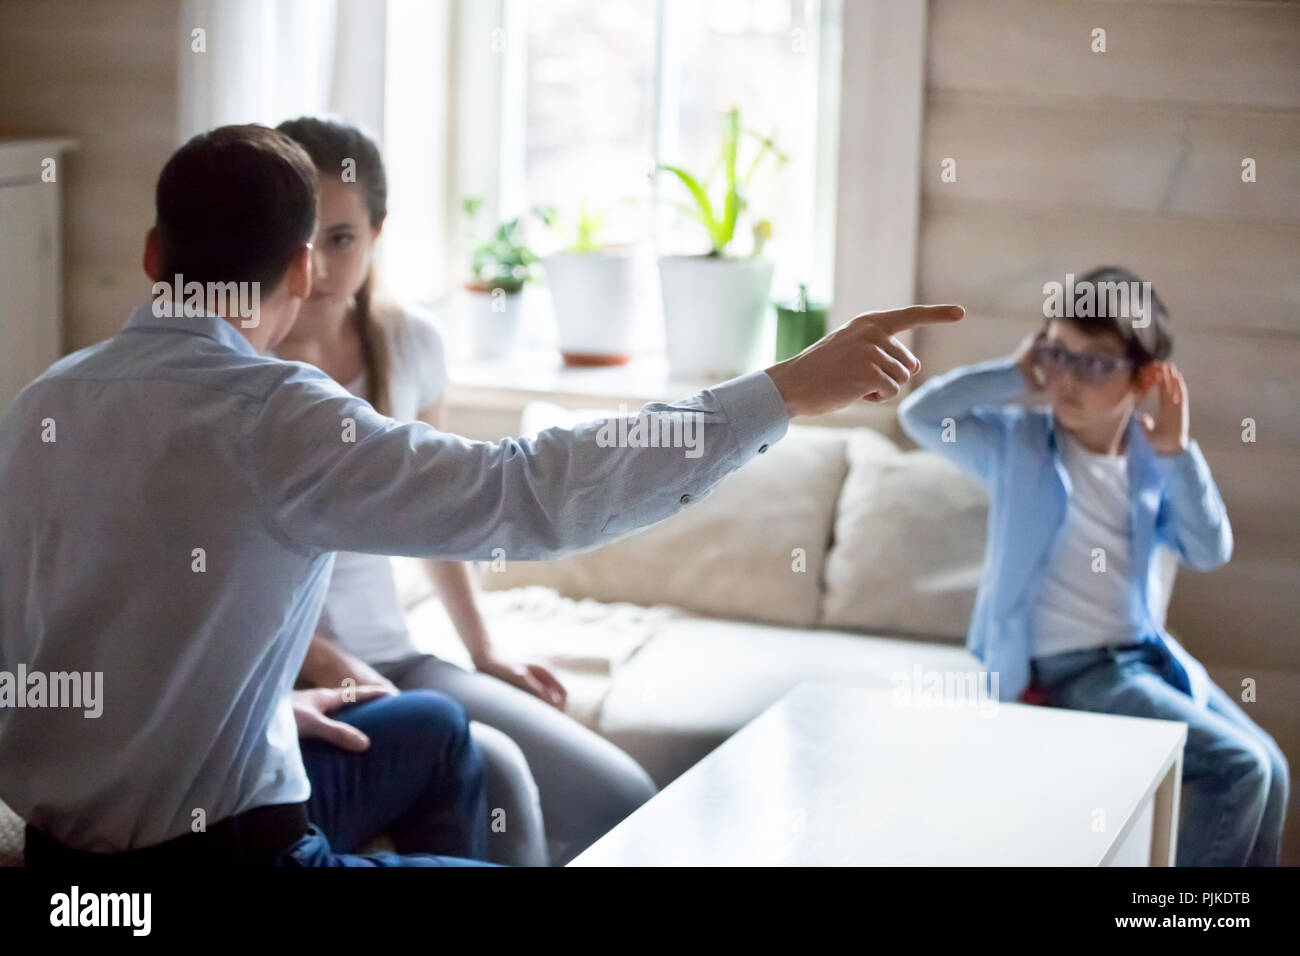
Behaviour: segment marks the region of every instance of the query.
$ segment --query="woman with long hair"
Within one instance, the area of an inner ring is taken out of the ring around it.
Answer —
[[[652,796],[656,788],[644,769],[619,748],[564,714],[566,690],[546,666],[513,662],[498,656],[477,606],[469,570],[463,562],[428,560],[423,564],[476,668],[472,672],[417,649],[403,619],[389,557],[339,552],[315,640],[305,670],[318,683],[390,684],[401,690],[438,690],[459,702],[472,720],[472,735],[483,753],[490,826],[489,857],[497,862],[532,865],[562,862],[580,851]],[[313,364],[382,413],[402,421],[419,421],[444,429],[447,374],[441,338],[435,326],[419,314],[375,297],[372,258],[387,212],[387,183],[381,155],[375,143],[355,126],[306,116],[279,124],[278,129],[307,149],[319,173],[320,216],[315,240],[313,286],[292,331],[276,350],[279,357]]]

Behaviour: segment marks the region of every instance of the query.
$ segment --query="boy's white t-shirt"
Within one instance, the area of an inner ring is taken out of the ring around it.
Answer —
[[[338,551],[317,632],[333,640],[350,653],[369,663],[391,662],[417,652],[405,622],[389,556]],[[430,320],[410,310],[403,310],[401,323],[387,328],[391,362],[390,385],[391,417],[402,422],[414,422],[422,412],[444,395],[447,385],[447,370],[441,335]],[[368,392],[365,374],[345,385],[349,391],[364,398]]]
[[[1062,431],[1062,460],[1072,484],[1066,516],[1043,579],[1036,611],[1032,657],[1042,657],[1084,649],[1137,642],[1140,638],[1139,626],[1131,617],[1131,543],[1129,529],[1130,498],[1126,456],[1098,454],[1089,452]]]

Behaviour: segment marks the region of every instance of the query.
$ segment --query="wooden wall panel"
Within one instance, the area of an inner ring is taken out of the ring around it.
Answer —
[[[955,301],[982,312],[1042,314],[1044,282],[1064,282],[1068,271],[1078,275],[1095,265],[1124,264],[1151,282],[1183,328],[1300,334],[1300,223],[1249,223],[1188,217],[1178,218],[1024,201],[1017,203],[930,199],[923,206],[918,292],[922,301]]]
[[[1168,621],[1170,629],[1203,663],[1276,669],[1300,673],[1300,643],[1295,640],[1295,621],[1300,618],[1300,560],[1255,560],[1239,555],[1225,567],[1209,574],[1181,570],[1176,581]]]
[[[982,97],[935,94],[930,100],[924,147],[924,191],[928,196],[1001,202],[1052,196],[1054,203],[1085,208],[1103,208],[1169,216],[1199,216],[1230,220],[1295,223],[1300,217],[1300,116],[1274,112],[1172,111],[1157,106],[1100,104],[1062,110],[1056,107],[1011,105]],[[941,182],[938,174],[944,158],[956,160],[957,181]],[[1242,159],[1255,159],[1256,182],[1242,182]]]
[[[1046,4],[1033,0],[932,0],[930,11],[918,288],[920,301],[961,301],[971,312],[960,326],[919,332],[915,343],[927,375],[1007,352],[1042,321],[1043,284],[1108,262],[1128,266],[1153,282],[1174,316],[1177,361],[1191,385],[1192,430],[1210,462],[1233,522],[1237,548],[1230,565],[1209,575],[1182,572],[1171,605],[1170,626],[1191,650],[1210,663],[1300,673],[1300,643],[1295,640],[1300,594],[1300,512],[1293,492],[1300,469],[1300,420],[1296,400],[1300,358],[1300,4],[1267,2],[1063,0]],[[1090,52],[1091,29],[1106,28],[1108,53]],[[947,156],[957,160],[957,182],[942,182],[939,163]],[[1241,158],[1256,159],[1256,183],[1241,182]],[[1241,419],[1257,422],[1256,443],[1241,442]]]
[[[1027,100],[1094,101],[1101,99],[1292,110],[1300,108],[1300,79],[1295,70],[1296,51],[1300,46],[1300,8],[1288,2],[1134,2],[1130,0],[982,0],[936,0],[931,4],[929,78],[930,88],[981,91]],[[1107,53],[1093,53],[1090,34],[1096,26],[1107,30]]]
[[[153,187],[160,169],[177,143],[178,4],[165,0],[6,0],[0,7],[0,130],[9,135],[40,133],[66,135],[79,141],[79,148],[68,156],[63,170],[66,199],[64,207],[64,338],[68,349],[86,346],[117,331],[131,306],[147,299],[149,285],[140,265],[144,234],[153,221]]]

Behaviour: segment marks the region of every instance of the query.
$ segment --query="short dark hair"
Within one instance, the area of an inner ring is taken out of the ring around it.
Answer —
[[[292,139],[263,125],[223,126],[194,136],[174,153],[161,172],[156,189],[156,228],[161,246],[164,281],[183,273],[186,282],[260,282],[264,294],[274,290],[293,258],[315,232],[317,212],[317,178],[310,156]]]
[[[1094,269],[1075,280],[1075,314],[1058,320],[1068,322],[1088,334],[1114,333],[1124,344],[1128,356],[1137,370],[1153,361],[1168,359],[1173,350],[1173,340],[1166,308],[1152,286],[1146,307],[1150,321],[1139,327],[1134,326],[1133,310],[1111,309],[1111,296],[1095,294],[1090,309],[1078,308],[1078,301],[1090,284],[1095,287],[1105,284],[1144,282],[1133,271],[1117,266],[1105,266]]]

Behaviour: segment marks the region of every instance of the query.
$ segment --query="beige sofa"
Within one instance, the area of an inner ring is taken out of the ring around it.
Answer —
[[[987,505],[983,491],[945,461],[929,453],[903,450],[877,431],[794,426],[787,437],[722,483],[711,495],[659,525],[589,553],[550,562],[503,562],[480,565],[481,602],[496,640],[507,652],[548,658],[571,689],[570,714],[636,756],[660,786],[674,779],[799,682],[813,678],[889,687],[892,676],[916,671],[970,673],[980,666],[962,647],[982,563]],[[413,567],[398,565],[412,629],[426,649],[459,662],[466,660],[443,611]],[[525,411],[521,434],[594,416],[594,410],[575,412],[536,402]]]

